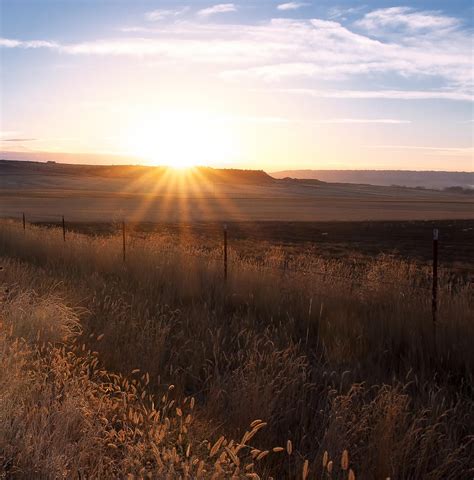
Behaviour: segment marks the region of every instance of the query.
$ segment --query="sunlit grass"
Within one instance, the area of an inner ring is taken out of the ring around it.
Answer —
[[[474,329],[470,316],[473,306],[472,284],[460,284],[453,288],[447,277],[440,277],[440,309],[436,332],[432,323],[428,268],[382,255],[361,266],[345,260],[327,260],[305,253],[295,256],[289,266],[281,249],[256,247],[255,255],[241,258],[237,251],[231,250],[228,282],[223,281],[221,248],[204,251],[192,242],[163,235],[129,238],[126,264],[122,263],[121,236],[95,238],[70,232],[65,244],[59,230],[29,226],[25,233],[17,223],[0,227],[0,248],[4,255],[18,260],[3,259],[2,286],[10,290],[4,296],[9,305],[18,305],[22,298],[35,305],[35,297],[18,295],[18,288],[35,291],[39,296],[52,295],[79,310],[82,333],[77,342],[98,353],[105,368],[126,376],[136,369],[149,374],[148,392],[161,395],[171,383],[178,403],[193,395],[196,399],[195,437],[214,443],[221,437],[240,439],[254,418],[268,423],[255,438],[256,457],[291,440],[292,454],[284,456],[266,454],[258,461],[262,477],[289,478],[302,474],[307,459],[310,474],[327,475],[330,460],[333,478],[345,478],[339,459],[346,448],[350,453],[350,466],[359,478],[464,478],[472,448],[470,435]],[[30,316],[39,329],[38,317],[28,306],[14,334],[29,338],[24,329]]]

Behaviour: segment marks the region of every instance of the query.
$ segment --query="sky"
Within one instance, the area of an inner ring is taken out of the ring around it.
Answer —
[[[474,137],[473,36],[474,8],[471,0],[354,1],[344,0],[241,0],[237,2],[136,0],[0,0],[0,149],[2,158],[57,158],[57,153],[68,153],[67,160],[92,163],[119,162],[182,167],[197,165],[263,169],[270,172],[287,169],[393,169],[473,171]]]

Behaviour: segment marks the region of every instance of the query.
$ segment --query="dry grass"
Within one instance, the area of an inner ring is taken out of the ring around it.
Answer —
[[[23,347],[44,372],[72,354],[70,370],[84,355],[56,343],[78,338],[87,350],[97,351],[106,369],[128,376],[135,368],[150,375],[146,390],[159,396],[173,383],[173,397],[178,403],[195,396],[198,421],[194,423],[193,442],[216,441],[219,437],[240,438],[255,417],[268,424],[255,438],[254,453],[263,479],[272,474],[277,478],[352,478],[355,472],[359,478],[436,479],[467,479],[472,477],[473,386],[474,338],[472,285],[448,283],[448,278],[441,278],[440,307],[436,336],[431,321],[428,272],[418,265],[383,256],[364,266],[300,255],[289,270],[274,269],[286,264],[278,249],[259,253],[259,261],[239,259],[233,251],[228,284],[222,282],[220,251],[198,252],[188,243],[153,235],[129,245],[126,265],[121,262],[121,238],[97,238],[71,233],[65,245],[59,231],[31,228],[25,233],[15,225],[3,226],[0,232],[0,251],[15,261],[5,258],[2,284],[9,289],[4,302],[14,328],[5,344]],[[74,440],[75,450],[48,448],[47,427],[26,433],[29,424],[20,410],[10,416],[18,421],[8,434],[32,443],[8,455],[16,460],[30,450],[31,464],[20,466],[27,472],[38,462],[65,462],[68,473],[84,467],[84,475],[95,477],[110,463],[102,436],[91,464],[72,465],[87,447]],[[122,473],[139,473],[139,468],[157,468],[145,445],[129,453],[119,440],[112,465]],[[90,402],[103,402],[106,418],[114,407],[99,395],[100,385],[108,383],[99,376],[91,384]],[[13,406],[27,401],[24,389],[34,388],[19,381]],[[167,444],[183,462],[174,427]],[[275,445],[284,445],[291,438],[291,455],[272,452]],[[86,430],[80,423],[67,429],[69,435]],[[51,342],[48,352],[30,345]],[[42,414],[56,416],[52,405]],[[36,396],[48,389],[38,383]],[[147,433],[153,427],[146,423],[139,429]],[[206,448],[199,461],[209,462]],[[225,450],[229,463],[233,464],[232,454]],[[55,478],[47,468],[44,477]],[[68,307],[58,305],[58,295]],[[80,311],[80,323],[73,313]],[[2,430],[9,424],[2,419]],[[80,372],[69,377],[82,378]]]
[[[109,373],[99,365],[98,354],[77,343],[75,326],[78,322],[73,313],[56,299],[47,297],[43,298],[24,292],[16,292],[9,301],[4,299],[0,308],[0,457],[4,477],[13,478],[115,478],[128,476],[132,478],[247,478],[245,474],[254,474],[258,464],[254,459],[256,450],[251,447],[251,440],[266,424],[260,420],[254,421],[240,442],[230,441],[221,435],[213,444],[196,435],[194,411],[195,399],[187,397],[178,403],[175,397],[173,385],[159,398],[147,392],[150,376],[135,369],[126,377]],[[44,325],[36,321],[40,310],[42,322],[49,319],[62,334],[58,334],[48,343],[38,343]],[[19,319],[24,337],[18,337],[17,323]],[[26,327],[25,318],[32,318],[30,329]],[[21,308],[21,317],[16,313]]]

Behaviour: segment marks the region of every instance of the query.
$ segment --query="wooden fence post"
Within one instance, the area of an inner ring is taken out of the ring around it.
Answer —
[[[224,224],[224,280],[227,281],[228,269],[228,251],[227,230],[227,226],[228,225]]]
[[[123,256],[123,262],[127,261],[126,260],[126,232],[125,221],[122,221],[122,238]]]
[[[432,279],[432,317],[434,326],[436,326],[437,319],[438,301],[437,303],[438,293],[438,243],[439,231],[436,227],[433,231],[433,256]]]
[[[63,238],[64,243],[66,240],[66,231],[64,215],[62,217],[62,224]]]

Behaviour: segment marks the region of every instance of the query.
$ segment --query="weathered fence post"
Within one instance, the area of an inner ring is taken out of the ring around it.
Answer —
[[[227,226],[228,225],[224,224],[224,280],[227,280],[228,270],[228,251],[227,230]]]
[[[66,240],[66,231],[64,215],[62,217],[62,224],[63,238],[64,243]]]
[[[438,243],[439,231],[436,227],[433,231],[433,258],[432,281],[432,317],[434,326],[436,326],[438,305],[437,299],[438,295]]]
[[[25,213],[23,213],[22,216],[23,229],[25,232],[26,228],[26,222]]]
[[[122,221],[122,238],[123,256],[123,262],[127,261],[126,260],[126,232],[125,221]]]

